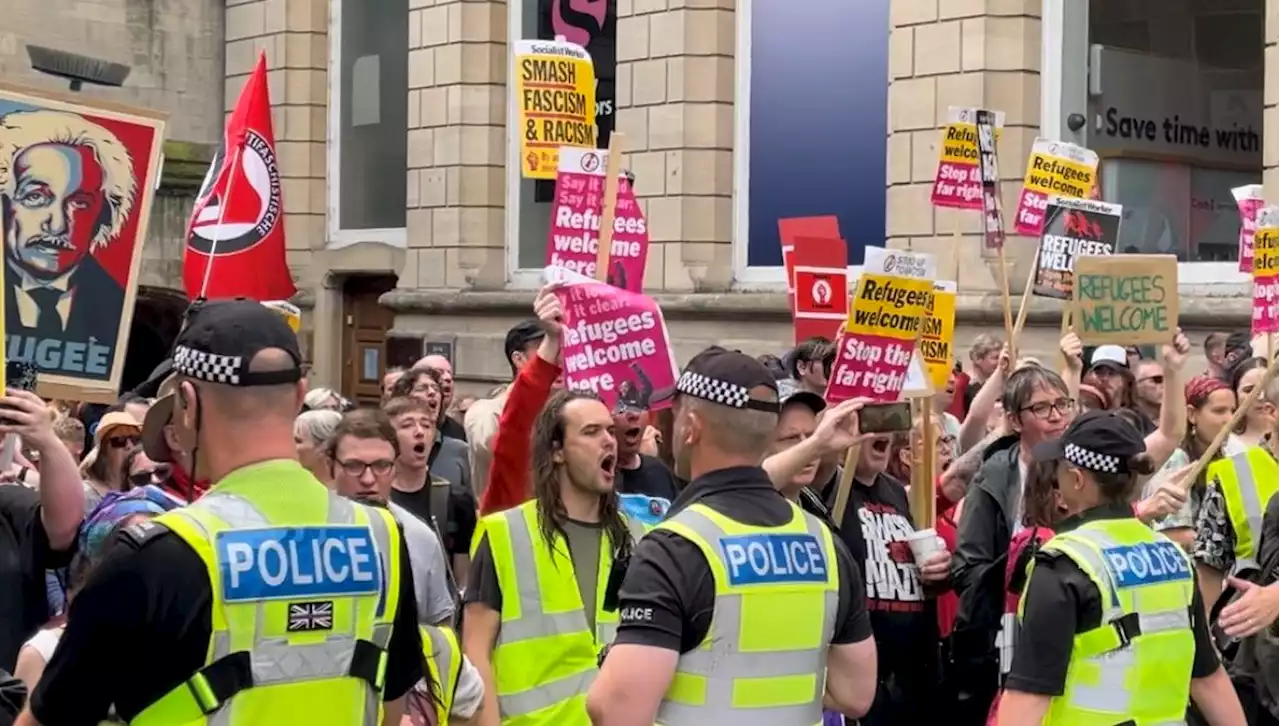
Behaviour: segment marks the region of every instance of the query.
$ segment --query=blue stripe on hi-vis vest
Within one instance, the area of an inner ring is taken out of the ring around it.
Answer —
[[[1186,560],[1175,543],[1169,542],[1154,542],[1125,546],[1120,546],[1103,549],[1103,554],[1118,587],[1123,588],[1180,580],[1189,580],[1193,576]]]
[[[739,585],[803,582],[823,582],[827,580],[828,565],[823,547],[813,535],[765,534],[754,534],[722,538],[720,544],[728,568],[730,584]]]
[[[371,594],[380,592],[382,579],[381,564],[369,529],[357,526],[253,529],[225,531],[218,533],[215,546],[221,580],[223,599],[228,602],[250,601],[287,598],[292,599]]]

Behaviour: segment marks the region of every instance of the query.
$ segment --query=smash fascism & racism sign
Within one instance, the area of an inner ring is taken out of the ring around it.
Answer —
[[[522,40],[517,42],[514,55],[521,149],[520,162],[523,178],[555,180],[558,172],[558,150],[563,146],[596,148],[595,80],[590,56],[579,46],[561,41]]]
[[[1126,255],[1084,256],[1075,259],[1073,311],[1077,334],[1085,345],[1117,344],[1126,346],[1169,343],[1177,329],[1179,306],[1177,283],[1177,257],[1172,255]]]
[[[1071,298],[1074,262],[1077,257],[1110,255],[1115,253],[1122,210],[1122,206],[1103,202],[1054,196],[1050,198],[1046,208],[1044,230],[1038,250],[1033,291],[1038,295],[1066,300]]]

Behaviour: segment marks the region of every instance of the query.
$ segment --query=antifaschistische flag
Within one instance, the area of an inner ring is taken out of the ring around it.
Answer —
[[[259,301],[288,299],[297,292],[287,265],[281,184],[272,126],[265,54],[261,54],[226,124],[224,142],[212,163],[198,195],[187,230],[183,270],[184,285],[189,299],[244,297]]]

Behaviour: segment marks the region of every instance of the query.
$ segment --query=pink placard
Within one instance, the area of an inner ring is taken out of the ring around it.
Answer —
[[[824,397],[831,405],[851,398],[862,397],[879,402],[892,402],[898,400],[905,384],[914,349],[914,343],[888,337],[843,333],[837,343],[836,357]]]
[[[1255,335],[1280,333],[1280,302],[1277,297],[1280,292],[1280,277],[1274,276],[1255,278],[1253,288],[1252,322],[1251,331]]]
[[[592,278],[596,275],[597,256],[603,200],[607,151],[564,147],[560,152],[554,199],[551,210],[546,263]],[[637,293],[642,290],[649,240],[647,221],[637,202],[632,186],[624,176],[619,182],[613,236],[611,243],[608,282],[616,287]]]
[[[1241,217],[1241,223],[1239,235],[1238,248],[1239,271],[1252,275],[1253,269],[1253,240],[1256,229],[1256,214],[1265,204],[1262,185],[1246,185],[1232,189]]]
[[[612,410],[620,403],[652,411],[670,406],[676,382],[676,366],[671,351],[668,332],[660,308],[652,298],[598,282],[556,266],[548,266],[543,277],[559,286],[556,291],[565,312],[565,330],[562,353],[566,386],[573,389],[595,391]]]
[[[931,193],[932,206],[965,209],[982,210],[982,187],[979,167],[975,164],[967,164],[944,161],[940,161],[937,169],[935,181]]]

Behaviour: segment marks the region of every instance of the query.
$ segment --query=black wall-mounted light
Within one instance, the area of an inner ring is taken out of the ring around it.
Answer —
[[[27,45],[26,47],[32,69],[43,73],[66,79],[70,82],[70,91],[80,91],[84,83],[112,87],[121,87],[131,71],[130,66],[110,61],[39,46]]]

